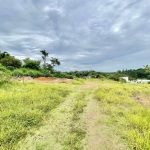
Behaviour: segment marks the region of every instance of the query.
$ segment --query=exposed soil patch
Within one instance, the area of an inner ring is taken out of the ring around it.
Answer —
[[[34,81],[43,81],[41,82],[49,81],[53,81],[57,79],[53,77],[37,77],[39,78],[34,78]]]
[[[14,81],[24,81],[22,82],[26,81],[24,82],[31,81],[40,82],[47,83],[51,82],[58,83],[63,83],[72,82],[73,80],[74,79],[61,78],[47,77],[43,77],[33,78],[29,76],[26,76],[22,77],[18,77],[11,79]]]
[[[19,77],[13,77],[13,79],[11,80],[16,81],[33,81],[33,78],[30,76],[23,76]]]
[[[86,145],[86,147],[84,147],[84,150],[127,150],[127,147],[122,143],[117,135],[102,121],[106,119],[105,117],[107,116],[102,115],[100,111],[100,106],[96,100],[92,99],[88,102],[88,103],[87,107],[86,107],[84,116],[86,132],[87,132],[87,135],[84,141],[84,145]]]
[[[86,82],[86,86],[89,87],[97,87],[101,85],[99,83],[91,82]]]
[[[140,95],[136,95],[132,98],[135,100],[139,103],[145,106],[150,106],[150,102],[149,98],[145,95],[139,94]]]
[[[35,78],[34,81],[44,82],[48,82],[61,83],[72,82],[73,79],[61,78],[47,77],[38,77],[40,78]]]

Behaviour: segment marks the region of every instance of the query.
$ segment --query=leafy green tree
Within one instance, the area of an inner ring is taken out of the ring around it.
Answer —
[[[36,61],[37,60],[32,60],[29,58],[27,58],[23,60],[25,64],[23,66],[24,68],[28,68],[36,70],[39,70],[40,68],[40,62],[42,61],[38,60]]]
[[[121,79],[119,78],[123,76],[121,74],[117,72],[118,73],[111,74],[109,77],[109,79],[111,79],[115,81],[119,81]]]
[[[18,59],[17,59],[13,56],[7,56],[5,57],[1,59],[0,58],[0,63],[4,66],[8,67],[9,66],[17,68],[20,68],[22,65],[21,61]]]
[[[44,69],[45,69],[51,72],[54,72],[54,68],[57,64],[59,67],[60,63],[59,60],[57,58],[53,58],[53,56],[50,60],[50,64],[48,63],[45,64]]]
[[[46,66],[46,70],[51,71],[49,72],[54,72],[54,67],[50,64],[47,63]]]
[[[61,64],[57,58],[55,58],[51,57],[50,62],[51,60],[51,64],[53,67],[57,65],[58,66]]]
[[[44,62],[44,66],[43,64],[44,68],[46,65],[46,59],[48,56],[48,52],[47,54],[46,50],[42,50],[40,51],[42,54],[42,56],[41,56]]]
[[[9,57],[11,55],[6,52],[0,52],[0,59],[2,59],[6,57]]]

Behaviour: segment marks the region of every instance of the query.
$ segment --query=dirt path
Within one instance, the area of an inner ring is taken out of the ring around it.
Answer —
[[[19,142],[16,150],[75,150],[73,149],[80,150],[127,150],[125,146],[119,142],[119,136],[118,138],[105,123],[105,116],[101,114],[99,103],[94,99],[94,94],[98,88],[100,84],[94,84],[88,83],[88,84],[77,86],[73,86],[73,91],[60,106],[51,112],[49,117],[47,118],[46,125],[41,127],[40,129],[30,134],[23,140]],[[78,142],[74,141],[78,139]],[[76,145],[76,147],[73,146]]]
[[[87,135],[84,141],[84,145],[86,145],[84,148],[84,150],[127,150],[126,146],[123,144],[122,143],[117,135],[106,125],[105,120],[106,118],[107,120],[107,116],[103,115],[100,110],[100,106],[98,102],[94,99],[90,99],[92,100],[88,101],[87,108],[86,106],[85,111],[83,115],[83,120],[85,120],[85,126],[87,134]]]
[[[98,150],[100,146],[104,143],[102,138],[100,138],[101,136],[101,126],[98,125],[98,121],[100,117],[99,110],[99,106],[97,102],[93,99],[91,99],[88,103],[84,113],[83,118],[85,121],[85,126],[87,133],[87,135],[85,141],[84,140],[86,147],[83,149],[89,150],[87,149],[92,150]]]

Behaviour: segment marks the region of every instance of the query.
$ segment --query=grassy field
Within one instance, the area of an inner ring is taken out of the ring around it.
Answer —
[[[133,150],[150,150],[150,84],[137,84],[119,83],[111,81],[89,80],[76,80],[71,83],[42,83],[28,82],[22,83],[16,82],[9,84],[2,85],[0,88],[0,148],[2,150],[77,150]]]
[[[57,107],[59,104],[63,102],[65,97],[69,94],[70,91],[67,86],[55,85],[52,86],[48,84],[32,83],[14,83],[12,84],[8,84],[4,86],[0,87],[0,141],[0,148],[1,150],[6,149],[13,149],[16,143],[20,140],[26,136],[29,131],[34,128],[37,127],[37,128],[42,125],[44,120],[48,117],[50,111]]]

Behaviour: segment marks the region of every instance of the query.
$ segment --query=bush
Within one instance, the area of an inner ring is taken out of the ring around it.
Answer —
[[[17,77],[22,76],[23,76],[23,72],[21,70],[17,69],[18,70],[14,70],[12,73],[12,75]]]
[[[10,82],[11,76],[9,72],[6,72],[0,71],[0,85],[6,83]]]
[[[4,67],[4,66],[0,64],[0,71],[7,71],[6,67]]]
[[[2,58],[0,61],[0,62],[2,65],[8,67],[6,66],[11,66],[16,68],[20,68],[22,64],[20,60],[15,58],[16,57],[10,56],[8,57]]]
[[[71,79],[73,79],[73,76],[71,75],[67,75],[66,78]]]
[[[7,69],[11,71],[13,71],[17,68],[12,66],[11,66],[7,66]]]
[[[24,58],[24,63],[25,63],[23,67],[31,69],[39,70],[40,68],[40,61],[38,60],[39,61],[33,60],[29,59],[31,58],[26,58],[25,60]]]
[[[126,80],[122,78],[121,79],[120,77],[119,82],[124,83],[126,83]]]

